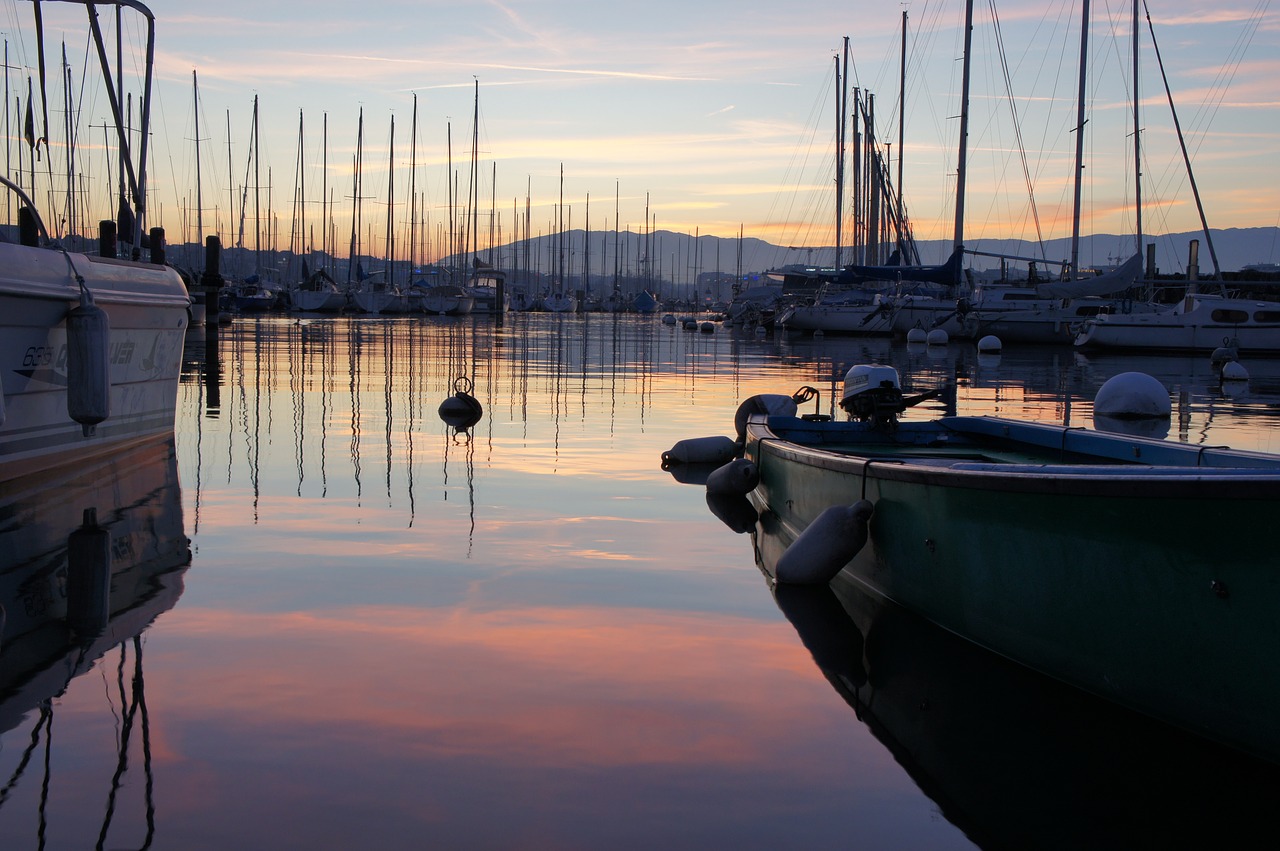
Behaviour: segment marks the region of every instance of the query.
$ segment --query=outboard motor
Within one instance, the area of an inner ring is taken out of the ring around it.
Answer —
[[[876,364],[860,364],[850,368],[845,377],[840,407],[854,420],[871,423],[875,426],[891,429],[896,425],[898,417],[908,408],[942,394],[942,388],[904,397],[901,390],[898,372],[893,367]]]
[[[859,364],[850,368],[845,377],[840,407],[854,419],[860,421],[870,421],[878,425],[892,423],[907,408],[902,394],[897,370],[889,366],[873,364]]]

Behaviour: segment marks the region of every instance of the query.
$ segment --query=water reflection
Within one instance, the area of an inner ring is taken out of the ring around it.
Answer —
[[[150,725],[143,676],[143,632],[161,614],[176,604],[191,555],[184,532],[174,443],[171,436],[120,452],[109,459],[66,467],[0,485],[0,700],[0,734],[16,745],[0,750],[0,835],[88,848],[95,834],[99,845],[124,833],[149,845],[155,829],[154,777]],[[73,681],[97,667],[105,687],[94,711],[115,730],[103,730],[112,753],[98,751],[104,760],[82,770],[85,709],[78,701],[59,719]],[[102,807],[65,814],[66,804],[88,795],[105,802]]]
[[[776,586],[775,600],[828,682],[951,822],[983,848],[1111,848],[1230,847],[1270,834],[1274,803],[1280,793],[1280,770],[1106,703],[989,653],[882,599],[865,593],[849,582],[819,587]],[[756,540],[760,559],[778,549],[777,542]]]
[[[733,434],[733,412],[748,396],[816,385],[828,410],[850,364],[876,360],[898,365],[910,392],[946,385],[951,393],[911,414],[991,412],[1087,425],[1104,369],[1087,370],[1071,351],[1005,351],[994,365],[960,344],[918,352],[887,340],[796,340],[687,332],[636,316],[520,314],[498,329],[485,320],[245,317],[190,346],[180,396],[178,447],[200,575],[148,655],[150,686],[164,694],[166,733],[182,772],[161,790],[185,816],[168,825],[184,847],[215,846],[227,811],[238,813],[234,836],[259,847],[665,847],[833,847],[855,836],[871,847],[970,847],[960,830],[937,815],[939,803],[966,828],[987,816],[923,794],[885,748],[834,699],[742,554],[753,517],[741,505],[704,503],[705,471],[659,469],[660,454],[682,438]],[[1240,425],[1228,399],[1206,386],[1186,393],[1184,434],[1218,442]],[[460,432],[437,414],[459,375],[471,380],[484,416]],[[857,661],[877,684],[875,667],[849,653],[828,667],[856,680]],[[1006,789],[979,764],[972,778],[977,788]],[[1057,824],[1024,845],[1049,845]]]

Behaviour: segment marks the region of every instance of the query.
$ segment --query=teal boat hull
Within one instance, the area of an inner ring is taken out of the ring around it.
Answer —
[[[898,431],[880,434],[851,423],[803,423],[790,417],[748,424],[746,455],[759,467],[760,483],[753,495],[765,526],[784,541],[793,540],[826,508],[866,498],[874,504],[867,543],[831,582],[858,584],[987,649],[1099,696],[1280,763],[1280,650],[1280,565],[1267,531],[1280,510],[1280,458],[983,418],[952,418],[929,424],[902,424]]]

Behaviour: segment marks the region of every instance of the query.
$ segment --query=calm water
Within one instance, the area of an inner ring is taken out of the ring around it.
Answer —
[[[1247,361],[1252,381],[1223,392],[1205,358],[1084,358],[1068,350],[1019,349],[980,359],[968,343],[928,351],[877,340],[783,340],[685,331],[642,317],[515,315],[499,330],[486,321],[252,318],[189,336],[174,442],[143,448],[110,464],[26,485],[3,506],[5,628],[0,716],[0,844],[7,848],[767,848],[1172,847],[1274,835],[1278,773],[1035,678],[869,599],[855,618],[803,594],[774,599],[755,564],[752,537],[734,533],[707,510],[703,491],[659,469],[659,455],[681,438],[731,433],[736,405],[751,394],[817,386],[822,410],[849,364],[893,362],[914,389],[955,388],[922,417],[946,408],[1089,426],[1093,393],[1110,375],[1134,368],[1155,375],[1176,393],[1170,439],[1279,451],[1280,362]],[[99,622],[63,566],[107,545],[117,571],[108,618]],[[436,413],[460,376],[471,380],[485,414],[469,433],[449,428]],[[81,529],[68,554],[68,536],[91,505],[108,536]],[[84,620],[84,640],[68,650],[60,613]]]

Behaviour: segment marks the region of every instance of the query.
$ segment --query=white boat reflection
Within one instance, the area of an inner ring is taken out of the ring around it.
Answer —
[[[76,678],[99,666],[105,679],[117,680],[121,705],[104,705],[104,712],[117,712],[116,773],[104,771],[102,793],[111,793],[101,836],[105,838],[115,814],[115,794],[126,784],[144,785],[143,777],[130,776],[130,751],[142,747],[140,766],[145,776],[148,831],[154,824],[153,782],[142,671],[142,633],[178,600],[192,555],[184,531],[175,447],[172,435],[135,446],[92,464],[65,466],[0,486],[0,625],[0,738],[14,731],[15,741],[28,749],[2,782],[1,808],[25,789],[40,788],[40,821],[44,825],[49,784],[80,782],[74,771],[49,775],[50,754],[57,755],[53,718],[59,701]],[[83,721],[74,713],[59,726],[70,739],[65,726]],[[119,662],[107,664],[105,658],[118,650]],[[30,758],[37,748],[45,753],[44,760]],[[15,732],[29,726],[29,739]],[[130,732],[143,729],[130,746]],[[23,776],[44,771],[44,778]]]

